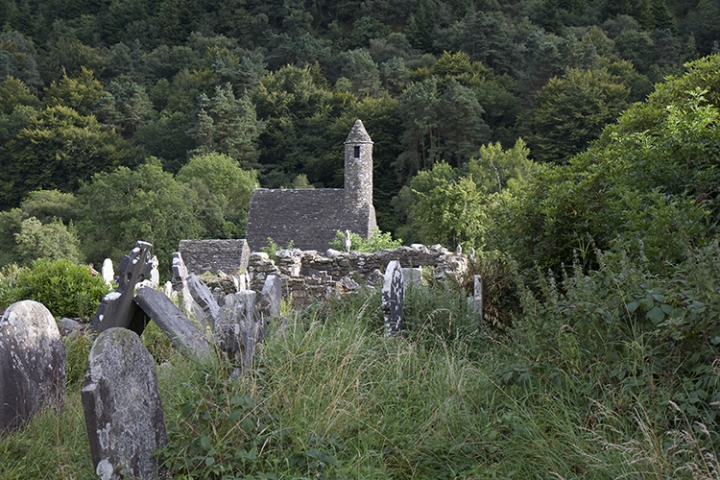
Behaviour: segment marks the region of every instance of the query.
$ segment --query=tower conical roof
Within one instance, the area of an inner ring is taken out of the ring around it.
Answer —
[[[358,143],[373,143],[364,126],[361,120],[357,119],[352,128],[346,139],[345,144]]]

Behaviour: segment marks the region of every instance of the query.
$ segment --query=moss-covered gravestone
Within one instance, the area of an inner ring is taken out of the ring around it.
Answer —
[[[155,450],[167,445],[167,434],[158,387],[154,360],[135,333],[123,328],[110,328],[99,335],[90,352],[88,368],[82,391],[82,400],[91,452],[95,470],[101,480],[110,480],[132,478],[143,480],[158,478]]]
[[[0,433],[11,431],[21,427],[32,415],[45,407],[53,405],[63,406],[65,397],[65,372],[66,352],[56,323],[50,311],[43,304],[30,300],[25,300],[11,304],[0,319]]]

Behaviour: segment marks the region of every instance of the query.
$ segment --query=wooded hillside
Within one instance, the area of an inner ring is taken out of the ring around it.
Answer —
[[[130,168],[124,175],[141,177],[154,168],[169,183],[193,156],[224,154],[250,175],[237,196],[186,174],[180,177],[204,220],[193,219],[177,234],[226,238],[243,234],[245,217],[242,207],[256,174],[262,187],[299,186],[334,187],[342,185],[342,141],[356,118],[362,118],[375,143],[375,201],[380,229],[397,233],[408,242],[427,239],[408,219],[413,201],[401,190],[419,173],[443,161],[458,169],[467,169],[471,158],[479,159],[481,146],[496,143],[508,150],[522,137],[529,151],[525,156],[537,162],[562,164],[587,147],[630,103],[642,100],[668,75],[681,75],[685,62],[719,50],[720,6],[713,0],[666,1],[540,0],[507,1],[427,0],[323,2],[232,0],[222,2],[181,0],[112,2],[84,0],[57,1],[1,0],[0,5],[0,188],[0,210],[18,207],[34,190],[56,190],[67,195],[94,188],[93,174],[109,174],[119,167]],[[13,226],[0,226],[0,235],[12,239],[24,218],[16,214]],[[80,226],[90,218],[75,213],[65,216]],[[91,256],[111,253],[106,249],[82,249]],[[107,186],[106,196],[120,194]]]

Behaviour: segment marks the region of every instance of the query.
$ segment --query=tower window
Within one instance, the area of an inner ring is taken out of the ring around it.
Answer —
[[[354,158],[360,158],[360,146],[354,146]]]

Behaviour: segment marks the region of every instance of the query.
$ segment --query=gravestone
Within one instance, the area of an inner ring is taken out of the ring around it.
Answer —
[[[103,480],[127,479],[131,478],[143,480],[159,478],[155,451],[167,444],[168,439],[158,387],[154,359],[142,344],[137,334],[124,328],[111,328],[102,332],[95,341],[90,353],[87,372],[81,393],[91,454],[96,474]]]
[[[244,371],[249,371],[252,367],[256,344],[262,341],[265,327],[265,323],[256,306],[256,292],[249,290],[228,294],[225,298],[225,304],[216,320],[214,333],[218,346],[223,350],[235,354]]]
[[[282,280],[278,275],[267,275],[261,294],[261,311],[267,318],[278,317],[281,315],[282,285]]]
[[[115,288],[116,286],[115,281],[113,264],[111,259],[107,258],[103,261],[102,270],[101,268],[102,277],[111,288]]]
[[[44,408],[52,405],[63,406],[65,395],[65,370],[66,352],[56,323],[50,311],[43,304],[30,300],[25,300],[11,304],[0,318],[0,433],[18,429],[30,419],[32,415]]]
[[[382,289],[382,308],[384,315],[384,322],[386,335],[394,335],[398,333],[402,330],[403,311],[404,301],[404,286],[402,269],[398,261],[394,260],[388,263],[384,277],[384,281]]]
[[[141,287],[136,292],[135,301],[138,305],[158,326],[168,337],[176,348],[187,355],[202,360],[209,358],[211,350],[210,345],[204,336],[176,306],[166,295],[149,287]]]
[[[482,277],[479,275],[474,275],[474,289],[473,304],[475,312],[478,314],[480,320],[482,321],[483,317],[483,288]]]
[[[172,281],[173,289],[181,294],[183,309],[187,315],[194,314],[193,307],[193,299],[189,289],[187,281],[189,274],[180,252],[175,252],[172,256]]]
[[[117,291],[107,295],[102,299],[91,325],[95,331],[100,332],[115,327],[121,327],[129,329],[141,336],[147,322],[146,316],[142,310],[138,308],[133,300],[135,285],[148,277],[152,267],[150,254],[152,245],[146,242],[138,241],[133,249],[127,254],[122,257],[118,267],[118,272],[120,279]]]
[[[192,298],[201,309],[195,310],[197,314],[198,323],[202,325],[207,325],[214,330],[214,324],[219,315],[220,308],[210,289],[193,273],[187,279],[188,288]]]
[[[422,285],[422,267],[415,267],[413,268],[402,268],[403,279],[404,283],[404,287],[407,288],[409,284]]]
[[[150,278],[151,288],[156,288],[159,284],[160,280],[159,269],[158,271],[159,265],[159,261],[157,256],[153,256],[151,262],[152,267],[150,273]]]

